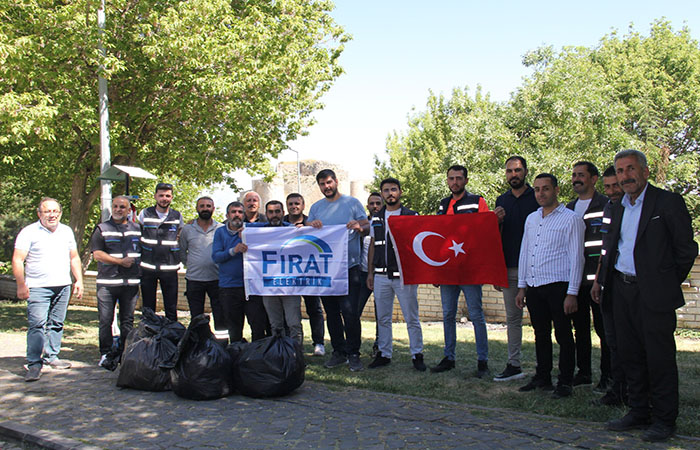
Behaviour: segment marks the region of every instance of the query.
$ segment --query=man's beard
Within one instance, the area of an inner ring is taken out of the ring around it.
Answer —
[[[517,189],[521,188],[525,184],[523,179],[516,178],[512,178],[509,182],[509,186],[510,185],[512,189]]]
[[[399,200],[396,198],[387,198],[389,199],[385,199],[385,201],[386,205],[393,206],[397,204]]]
[[[242,220],[238,218],[233,218],[235,219],[231,219],[229,222],[234,229],[241,228],[243,224],[243,222]]]
[[[330,193],[329,195],[328,190],[324,190],[324,196],[328,198],[330,198],[334,197],[337,193],[337,189],[330,189]]]
[[[207,221],[212,218],[212,211],[204,210],[197,213],[200,219]]]

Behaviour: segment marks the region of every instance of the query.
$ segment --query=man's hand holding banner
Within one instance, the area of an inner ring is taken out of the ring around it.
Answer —
[[[408,284],[447,284],[451,285],[474,284],[491,284],[508,287],[507,274],[496,215],[491,212],[480,213],[449,215],[421,216],[389,216],[389,231],[392,236],[403,283]]]
[[[245,227],[242,238],[248,249],[244,254],[244,279],[247,295],[346,295],[348,291],[348,259],[347,255],[348,233],[346,225],[328,225],[321,228],[305,227]]]

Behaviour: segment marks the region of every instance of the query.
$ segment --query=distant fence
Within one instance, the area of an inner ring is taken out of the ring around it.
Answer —
[[[700,257],[698,257],[692,270],[688,282],[684,283],[682,287],[686,304],[677,311],[678,327],[700,329]],[[421,321],[442,321],[442,309],[439,289],[429,285],[421,285],[418,289],[418,295]],[[505,323],[506,319],[502,294],[489,285],[484,285],[483,292],[483,305],[486,321],[490,323]],[[89,271],[84,275],[85,292],[82,299],[71,298],[71,304],[96,307],[97,303],[95,293],[95,272]],[[16,289],[14,279],[10,276],[0,274],[0,298],[16,298]],[[180,272],[179,283],[178,309],[188,311],[188,304],[185,295],[185,285],[184,272]],[[374,320],[374,310],[372,298],[367,303],[362,318],[370,320]],[[458,320],[467,316],[466,307],[461,293],[460,307],[458,311]],[[395,302],[393,314],[394,320],[399,321],[403,320],[399,305]],[[162,312],[162,298],[159,290],[158,295],[158,310]],[[525,309],[525,321],[528,322],[527,309]]]

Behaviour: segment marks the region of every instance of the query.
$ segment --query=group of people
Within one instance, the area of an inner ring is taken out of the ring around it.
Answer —
[[[515,155],[505,161],[505,176],[510,189],[498,197],[493,211],[498,219],[509,286],[495,286],[503,295],[507,319],[508,357],[505,368],[492,379],[499,382],[524,378],[521,359],[523,307],[527,306],[535,333],[536,373],[519,391],[546,390],[555,399],[571,396],[575,386],[592,384],[591,319],[601,344],[600,378],[596,388],[604,394],[595,404],[630,406],[629,414],[606,425],[613,431],[646,427],[645,440],[665,440],[673,433],[678,409],[678,380],[673,333],[676,325],[675,309],[683,304],[681,287],[697,255],[689,213],[680,196],[648,184],[649,171],[645,155],[637,150],[622,150],[603,174],[604,195],[595,190],[600,174],[595,165],[584,160],[573,164],[571,183],[577,198],[566,204],[558,202],[559,182],[553,174],[539,173],[530,186],[526,159]],[[165,315],[177,320],[177,269],[186,265],[186,295],[192,316],[201,314],[208,294],[216,330],[223,330],[231,341],[241,341],[246,318],[254,341],[279,331],[302,343],[301,296],[246,296],[243,274],[243,255],[247,250],[240,233],[247,226],[304,226],[345,225],[348,229],[348,295],[339,296],[303,296],[310,322],[315,355],[324,356],[324,309],[332,352],[324,367],[348,366],[350,371],[360,371],[361,314],[372,290],[375,304],[376,338],[370,370],[392,363],[392,317],[394,298],[398,299],[407,328],[413,369],[426,371],[416,285],[401,279],[388,222],[389,216],[418,214],[402,204],[401,182],[395,178],[382,179],[379,192],[370,194],[366,210],[356,198],[340,194],[336,174],[327,168],[315,176],[323,198],[312,205],[306,217],[302,194],[290,193],[285,202],[270,200],[261,212],[261,197],[252,191],[227,205],[225,224],[213,220],[214,200],[204,196],[196,201],[197,218],[186,225],[181,214],[170,207],[174,186],[160,182],[155,189],[155,205],[140,212],[137,223],[129,219],[129,198],[121,196],[113,198],[111,218],[96,227],[89,245],[98,264],[97,288],[101,366],[115,368],[124,346],[113,347],[112,323],[117,302],[121,336],[129,335],[140,287],[143,306],[155,309],[157,282],[161,286]],[[39,380],[42,364],[64,369],[69,364],[57,358],[73,273],[75,296],[82,295],[82,274],[72,231],[60,223],[61,207],[55,199],[42,199],[38,209],[39,221],[23,229],[17,238],[13,263],[19,298],[28,298],[27,381]],[[482,285],[440,285],[444,334],[444,358],[429,370],[436,373],[456,368],[456,316],[459,294],[463,292],[475,335],[477,360],[474,377],[488,378],[488,339],[482,303]],[[490,211],[484,197],[467,191],[468,170],[456,164],[447,170],[448,195],[436,207],[437,214],[463,214]],[[551,325],[560,348],[558,382],[553,386]]]

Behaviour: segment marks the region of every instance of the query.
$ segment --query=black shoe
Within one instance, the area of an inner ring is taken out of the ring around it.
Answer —
[[[511,365],[512,364],[507,364],[506,368],[499,374],[492,379],[495,381],[506,381],[520,379],[526,376],[522,371],[520,367],[516,367]]]
[[[391,363],[391,359],[389,358],[384,357],[380,352],[375,358],[367,367],[370,369],[378,368],[380,367],[389,365]]]
[[[573,389],[571,385],[558,384],[550,396],[554,399],[560,399],[565,397],[569,397],[572,395]]]
[[[615,391],[611,390],[601,397],[602,398],[592,400],[591,404],[595,406],[623,406],[623,401],[619,395]]]
[[[474,376],[477,378],[481,379],[487,377],[490,373],[487,361],[484,361],[478,360],[477,370]]]
[[[654,422],[642,435],[642,440],[649,442],[662,442],[667,440],[672,437],[675,431],[675,426],[671,425],[664,424],[660,422]]]
[[[430,369],[431,373],[438,373],[447,371],[455,368],[455,361],[451,360],[446,357],[444,357],[437,366],[433,367]]]
[[[370,353],[371,358],[374,358],[379,354],[378,345],[376,341],[373,343],[371,355]]]
[[[540,379],[542,378],[533,377],[529,383],[517,389],[521,392],[528,392],[537,389],[545,390],[546,391],[553,390],[552,381]]]
[[[421,372],[426,372],[427,368],[424,362],[423,354],[422,353],[418,353],[413,356],[412,362],[415,369]]]
[[[650,424],[650,418],[639,418],[634,416],[630,413],[629,413],[619,419],[617,419],[607,422],[606,426],[607,430],[614,431],[623,431],[635,429],[647,429]]]
[[[612,387],[613,383],[612,378],[606,375],[601,375],[600,381],[599,382],[593,389],[594,392],[603,394],[607,392]]]
[[[573,384],[572,382],[573,387],[584,386],[593,384],[592,383],[592,379],[591,375],[585,375],[580,373],[582,372],[578,372],[574,377],[573,380]]]
[[[42,366],[41,364],[36,364],[29,367],[28,368],[24,378],[26,382],[31,382],[39,380],[41,376]]]
[[[346,355],[334,351],[331,356],[331,358],[323,365],[327,368],[333,368],[348,363],[348,359]]]
[[[352,354],[348,356],[348,360],[349,370],[353,372],[357,372],[365,370],[364,369],[364,367],[361,361],[360,356],[359,354]]]

